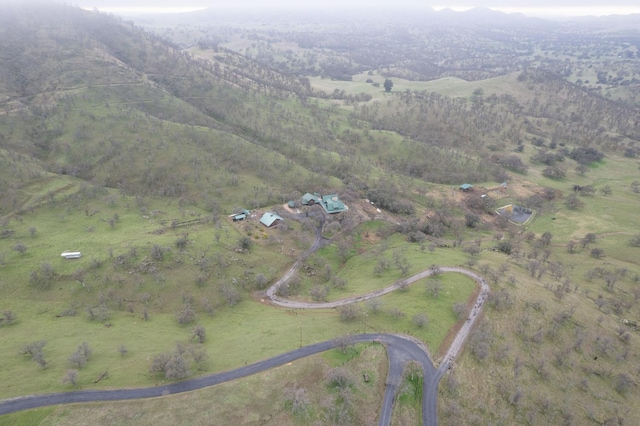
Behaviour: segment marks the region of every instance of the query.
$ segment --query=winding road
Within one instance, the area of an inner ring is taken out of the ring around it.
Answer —
[[[349,343],[378,342],[385,345],[389,361],[389,367],[384,395],[379,417],[379,426],[390,425],[394,402],[406,363],[413,361],[420,364],[424,372],[422,410],[423,425],[437,426],[437,390],[439,382],[461,350],[481,311],[490,289],[484,278],[472,271],[457,267],[440,267],[438,272],[457,273],[464,274],[474,279],[480,287],[480,291],[467,319],[458,332],[439,367],[435,367],[428,350],[424,344],[413,337],[390,334],[362,334],[349,337]],[[0,401],[0,415],[50,405],[84,402],[111,401],[157,397],[195,390],[252,375],[299,359],[335,348],[344,343],[336,340],[332,340],[310,345],[237,369],[156,387],[108,390],[89,390],[19,397]],[[325,220],[321,219],[312,247],[304,253],[300,257],[284,275],[266,291],[273,305],[293,309],[312,309],[333,308],[378,297],[434,274],[434,270],[428,269],[384,288],[367,294],[336,301],[315,303],[290,301],[277,296],[277,290],[291,278],[305,259],[324,244],[321,229]]]

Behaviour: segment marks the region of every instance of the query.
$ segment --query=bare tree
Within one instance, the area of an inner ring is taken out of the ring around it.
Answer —
[[[550,244],[552,237],[553,239],[553,233],[552,235],[549,231],[545,231],[540,238],[541,243],[545,246],[547,246]]]
[[[203,343],[205,341],[206,337],[206,331],[204,327],[205,326],[199,325],[195,327],[194,327],[192,331],[192,338],[195,338],[199,343]]]
[[[16,316],[14,312],[11,310],[7,310],[3,311],[3,318],[0,318],[0,323],[4,323],[5,324],[10,325],[16,320]]]
[[[124,357],[124,356],[128,354],[128,349],[126,345],[122,344],[118,346],[118,351],[120,354],[120,355]]]
[[[268,279],[262,273],[258,273],[255,277],[255,283],[257,288],[260,289],[264,289],[268,282]]]
[[[340,367],[335,367],[327,372],[327,380],[330,387],[338,389],[344,389],[353,386],[353,379],[350,373],[347,369]]]
[[[335,289],[345,289],[347,285],[347,281],[345,278],[335,275],[331,278],[331,283]]]
[[[375,299],[370,299],[366,304],[369,311],[374,314],[377,314],[380,310],[382,306],[382,301],[377,298],[373,298]]]
[[[196,313],[194,307],[189,303],[184,303],[182,309],[179,310],[176,315],[176,318],[179,324],[184,325],[189,324],[195,321],[196,317]]]
[[[579,164],[575,169],[576,173],[577,173],[582,176],[584,176],[584,174],[590,171],[590,169],[587,165],[583,164]]]
[[[581,241],[582,247],[583,248],[592,243],[595,242],[597,237],[595,233],[587,233],[583,238]]]
[[[55,276],[55,273],[52,265],[47,262],[43,262],[41,265],[39,270],[35,270],[31,272],[30,279],[30,283],[38,289],[41,290],[45,290],[50,287],[51,283]]]
[[[92,351],[86,341],[80,344],[75,352],[68,358],[69,364],[77,368],[81,368],[85,366],[88,360],[92,353]]]
[[[632,377],[625,373],[620,373],[615,377],[614,382],[614,389],[619,393],[625,395],[634,385],[634,381]]]
[[[465,315],[467,310],[466,304],[461,302],[453,304],[453,311],[458,319],[462,319]]]
[[[206,362],[208,358],[207,352],[205,347],[201,346],[192,346],[189,351],[198,370],[204,370]]]
[[[162,353],[154,357],[150,368],[151,372],[162,373],[164,374],[165,378],[172,380],[178,380],[186,377],[190,374],[186,359],[185,358],[185,352],[184,348],[177,344],[176,351],[170,352]]]
[[[426,290],[428,294],[437,299],[442,289],[442,284],[440,280],[436,279],[432,279],[427,281],[426,286]]]
[[[315,301],[326,301],[329,291],[329,287],[326,285],[315,285],[310,291],[311,298]]]
[[[229,306],[234,306],[239,303],[242,299],[242,294],[234,285],[230,284],[225,284],[221,287],[221,291]]]
[[[17,252],[22,255],[23,255],[27,252],[28,248],[27,247],[24,243],[20,242],[19,242],[14,245],[13,250]]]
[[[345,322],[349,322],[353,321],[358,318],[359,314],[358,310],[355,304],[351,303],[351,304],[344,305],[338,308],[339,316],[340,316],[340,320]]]
[[[309,407],[309,399],[305,388],[299,388],[295,387],[288,387],[285,391],[285,407],[289,409],[293,415],[298,416],[304,415],[308,411]]]
[[[73,369],[68,369],[66,373],[62,380],[63,385],[64,384],[68,384],[67,383],[73,386],[77,386],[78,372],[77,370]]]
[[[412,321],[418,328],[424,328],[428,323],[428,318],[426,314],[422,313],[418,313],[413,316]]]
[[[394,320],[397,320],[405,315],[403,311],[400,308],[396,307],[391,307],[389,310],[389,312],[391,316]]]
[[[348,353],[353,347],[353,340],[351,334],[343,334],[333,339],[333,341],[340,352],[344,354]]]
[[[25,345],[22,349],[21,354],[30,356],[31,358],[43,368],[46,367],[47,363],[44,357],[42,348],[48,343],[45,341],[36,341]]]
[[[241,237],[238,243],[239,248],[243,251],[249,251],[251,248],[253,243],[250,237],[244,236],[242,237]]]
[[[184,251],[189,243],[188,234],[184,234],[175,241],[175,244],[179,251]]]
[[[584,207],[584,202],[581,201],[575,193],[572,193],[566,198],[565,203],[566,206],[571,209],[578,209]]]
[[[437,276],[441,273],[441,270],[439,266],[435,264],[432,264],[430,270],[431,268],[432,276],[436,277]]]

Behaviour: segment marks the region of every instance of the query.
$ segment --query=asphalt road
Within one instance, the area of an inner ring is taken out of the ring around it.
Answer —
[[[125,400],[157,397],[186,392],[234,380],[274,368],[297,360],[301,358],[320,353],[339,346],[344,343],[335,339],[307,346],[237,369],[161,386],[143,388],[108,390],[89,390],[41,395],[33,395],[0,401],[0,415],[28,409],[51,405],[86,402]],[[402,336],[386,334],[363,334],[350,337],[349,343],[379,342],[385,345],[389,352],[390,371],[398,374],[390,375],[395,387],[389,387],[385,390],[384,403],[388,408],[385,415],[388,419],[384,423],[381,416],[380,424],[389,424],[395,393],[399,384],[404,364],[410,360],[415,360],[425,367],[425,374],[433,375],[436,371],[422,344],[413,339]]]
[[[379,417],[379,426],[386,426],[390,424],[395,399],[406,363],[410,361],[418,362],[422,367],[424,374],[422,409],[423,425],[437,426],[437,391],[439,382],[457,356],[479,316],[490,289],[484,278],[472,271],[455,267],[440,267],[438,272],[452,272],[464,274],[474,279],[480,286],[481,290],[467,319],[457,334],[438,370],[434,366],[427,348],[423,343],[411,337],[389,334],[362,334],[349,337],[351,343],[356,343],[377,341],[385,345],[389,361],[389,366],[382,406]],[[51,394],[26,396],[0,401],[0,415],[28,409],[51,405],[83,402],[110,401],[158,397],[195,390],[252,375],[312,355],[334,348],[343,343],[332,340],[307,346],[234,370],[205,376],[161,386],[144,388],[108,390],[89,390]],[[311,248],[304,253],[281,278],[267,290],[267,295],[275,305],[295,309],[310,309],[333,308],[378,297],[434,274],[433,270],[429,269],[397,282],[385,288],[371,293],[337,301],[320,303],[298,302],[280,298],[276,295],[278,288],[291,278],[305,259],[324,244],[321,233],[324,217],[322,217]]]
[[[437,426],[437,399],[439,382],[461,350],[470,332],[478,319],[487,297],[490,289],[485,279],[475,272],[460,267],[438,267],[438,273],[460,273],[468,276],[475,280],[480,287],[480,292],[465,322],[454,339],[437,371],[433,371],[433,362],[429,361],[430,368],[420,360],[422,358],[413,353],[414,358],[405,361],[415,360],[422,364],[424,372],[422,411],[423,425]],[[280,298],[275,295],[278,287],[286,283],[285,277],[292,277],[296,270],[293,268],[269,289],[271,293],[267,292],[273,304],[292,309],[308,309],[333,308],[378,297],[430,276],[436,271],[429,269],[397,282],[383,289],[366,294],[331,302],[299,302]],[[393,407],[387,400],[388,395],[392,401],[402,376],[403,368],[391,361],[396,357],[401,357],[394,348],[387,346],[387,350],[390,361],[390,367],[387,379],[387,387],[380,415],[380,425],[389,425]],[[428,350],[423,347],[423,353],[429,358]]]

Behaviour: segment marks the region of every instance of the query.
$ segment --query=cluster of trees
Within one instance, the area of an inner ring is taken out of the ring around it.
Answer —
[[[174,350],[159,354],[153,357],[152,363],[150,368],[150,372],[162,374],[166,379],[173,380],[177,380],[187,378],[191,373],[191,366],[193,363],[199,371],[205,367],[208,356],[205,348],[199,345],[184,345],[178,341]]]

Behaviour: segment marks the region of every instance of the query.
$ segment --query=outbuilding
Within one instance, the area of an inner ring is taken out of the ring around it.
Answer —
[[[233,221],[240,221],[245,219],[250,216],[250,211],[246,209],[244,209],[239,213],[231,216]]]
[[[276,214],[271,212],[268,212],[264,213],[259,222],[268,228],[271,228],[276,227],[282,220],[283,222],[283,218]]]
[[[312,194],[311,193],[308,193],[304,194],[301,200],[302,205],[312,205],[320,203],[322,198],[321,198],[320,194],[316,193]]]
[[[81,257],[82,256],[81,252],[64,252],[60,255],[64,258],[67,259],[76,259]]]

